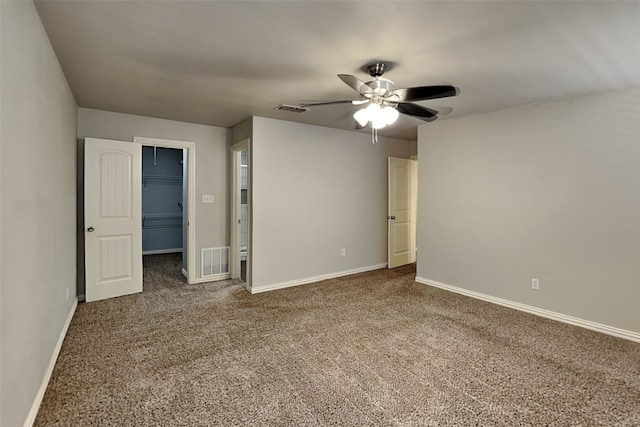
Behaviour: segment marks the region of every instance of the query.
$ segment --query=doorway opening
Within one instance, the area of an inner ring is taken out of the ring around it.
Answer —
[[[142,149],[142,251],[143,255],[176,253],[183,253],[183,208],[185,201],[183,177],[184,159],[187,150],[144,145]]]
[[[231,233],[232,237],[232,268],[231,270],[232,278],[238,278],[245,282],[247,289],[250,290],[251,284],[250,278],[251,274],[250,253],[251,232],[250,234],[251,209],[250,206],[251,201],[250,176],[250,155],[249,138],[232,146],[232,169],[233,177],[232,204],[233,208]]]
[[[134,137],[134,142],[142,144],[142,225],[143,269],[146,278],[147,274],[146,268],[169,272],[176,271],[186,278],[186,283],[192,283],[195,278],[195,233],[193,216],[195,212],[194,192],[195,182],[195,143],[151,138]]]
[[[416,262],[417,256],[417,230],[416,226],[417,218],[417,161],[403,158],[388,157],[388,255],[387,259],[388,269]]]
[[[182,266],[185,265],[183,257],[185,252],[183,244],[186,240],[186,229],[184,222],[184,208],[186,204],[185,159],[187,155],[186,149],[142,145],[142,232],[143,284],[145,289],[152,283],[164,283],[166,280],[149,280],[150,276],[158,276],[163,279],[173,276],[179,280],[186,280],[182,275]]]

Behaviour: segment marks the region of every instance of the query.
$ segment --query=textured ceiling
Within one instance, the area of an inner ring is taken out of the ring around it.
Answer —
[[[640,85],[640,2],[524,1],[504,2],[306,1],[295,2],[259,1],[36,1],[36,6],[79,106],[90,108],[229,127],[252,115],[353,130],[349,104],[317,107],[301,114],[274,110],[281,103],[296,104],[301,100],[350,99],[356,93],[335,76],[339,73],[354,74],[368,82],[362,66],[377,58],[396,64],[385,76],[395,82],[396,88],[447,83],[460,87],[461,96],[419,103],[429,107],[450,106],[454,111],[439,119],[498,110],[552,98]],[[405,116],[380,134],[414,140],[419,120]]]

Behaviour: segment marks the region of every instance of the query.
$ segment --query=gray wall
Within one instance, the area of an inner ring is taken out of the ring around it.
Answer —
[[[250,117],[233,126],[232,129],[232,143],[234,144],[242,141],[246,139],[251,138],[252,134],[253,126],[253,117]]]
[[[58,341],[75,300],[76,263],[76,127],[77,107],[32,2],[1,2],[0,6],[1,22],[1,122],[0,126],[1,152],[1,318],[0,426],[11,427],[23,425],[43,383]]]
[[[196,207],[195,218],[197,226],[196,237],[196,277],[201,278],[201,259],[200,254],[202,248],[226,246],[230,245],[229,228],[229,186],[229,161],[228,148],[231,138],[230,129],[147,117],[81,108],[78,111],[78,138],[92,137],[128,141],[132,141],[135,136],[196,142],[196,166],[195,201]],[[201,204],[203,194],[214,194],[215,204]]]
[[[378,144],[372,144],[371,135],[258,117],[254,117],[252,141],[252,170],[253,176],[252,289],[323,275],[373,266],[386,262],[387,244],[387,155],[409,158],[409,142],[382,138]],[[340,256],[341,247],[348,251],[345,257]]]
[[[481,293],[635,332],[640,332],[639,300],[640,294],[640,87],[620,91],[599,93],[526,106],[489,114],[465,117],[419,126],[419,189],[418,276]],[[531,277],[539,277],[541,290],[531,290]]]
[[[409,141],[410,153],[412,155],[418,155],[417,146],[417,141]]]

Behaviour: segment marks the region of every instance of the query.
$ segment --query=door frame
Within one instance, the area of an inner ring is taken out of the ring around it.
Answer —
[[[241,229],[239,221],[241,217],[241,198],[240,194],[241,176],[241,168],[236,158],[243,150],[247,150],[247,242],[246,265],[246,279],[245,286],[248,291],[251,291],[251,249],[252,245],[251,232],[252,227],[251,208],[252,195],[251,174],[251,140],[248,138],[231,146],[232,166],[231,217],[231,249],[230,253],[231,269],[231,278],[240,278],[241,272],[241,257],[239,256],[241,245]]]
[[[188,228],[187,233],[187,268],[182,270],[182,274],[187,278],[187,284],[193,284],[196,280],[195,236],[196,231],[195,210],[196,207],[195,202],[195,184],[196,146],[195,142],[142,137],[133,137],[133,142],[143,145],[167,148],[179,149],[183,149],[187,150],[187,224]]]
[[[418,194],[417,189],[418,182],[417,171],[417,160],[389,156],[387,160],[387,169],[388,173],[387,190],[388,194],[387,201],[387,268],[393,268],[410,263],[416,262],[417,258],[417,198]],[[395,234],[394,226],[396,212],[391,208],[395,206],[395,191],[395,187],[392,185],[395,181],[392,176],[393,172],[392,165],[392,161],[398,161],[405,162],[408,167],[409,176],[407,181],[408,189],[407,195],[409,206],[408,221],[410,225],[409,232],[409,245],[406,262],[399,264],[392,263],[394,248],[394,238]]]

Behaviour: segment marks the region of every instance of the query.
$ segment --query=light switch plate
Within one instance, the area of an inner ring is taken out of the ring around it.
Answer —
[[[203,194],[202,197],[202,203],[207,203],[211,204],[214,203],[214,195],[207,195]]]

